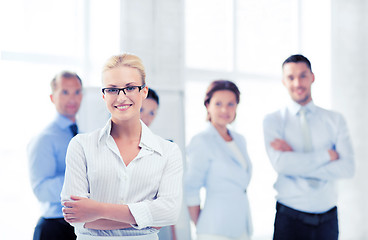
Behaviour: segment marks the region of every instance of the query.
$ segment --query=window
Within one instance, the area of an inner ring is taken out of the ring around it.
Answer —
[[[236,24],[236,33],[237,39],[234,52],[237,52],[236,63],[238,71],[252,74],[267,75],[271,75],[275,76],[280,74],[280,59],[298,51],[298,31],[297,1],[293,0],[247,0],[245,1],[237,1]]]
[[[0,239],[14,239],[14,233],[18,234],[16,239],[29,239],[33,234],[34,228],[40,215],[37,201],[32,192],[29,181],[27,165],[26,147],[31,138],[44,128],[55,116],[55,109],[49,98],[50,90],[49,84],[54,75],[62,70],[69,70],[77,72],[83,80],[84,87],[95,86],[100,86],[100,80],[102,64],[110,55],[118,53],[120,42],[120,0],[109,1],[107,4],[97,0],[86,1],[82,0],[15,0],[13,1],[0,1],[0,27],[1,31],[0,48],[0,77],[3,89],[0,100],[2,135],[0,142],[0,154],[3,164],[0,170],[1,191],[0,196],[4,216],[0,221],[3,228],[8,230],[0,232]],[[18,230],[22,225],[22,231]]]
[[[185,37],[186,43],[186,63],[188,67],[202,69],[217,70],[232,71],[233,69],[233,35],[233,8],[232,1],[224,0],[202,0],[200,1],[190,0],[186,2],[186,16],[185,20],[186,26],[186,33]]]

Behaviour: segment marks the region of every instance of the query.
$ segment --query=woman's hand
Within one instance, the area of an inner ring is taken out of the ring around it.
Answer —
[[[85,222],[89,222],[97,220],[101,218],[100,215],[101,210],[102,212],[102,204],[96,201],[86,198],[74,196],[70,196],[72,201],[68,201],[63,203],[64,206],[62,210],[63,211],[64,219],[69,223]]]
[[[197,223],[200,213],[201,209],[200,211],[200,207],[199,205],[197,206],[190,206],[188,207],[190,218],[191,216],[191,219],[196,226],[197,224]]]

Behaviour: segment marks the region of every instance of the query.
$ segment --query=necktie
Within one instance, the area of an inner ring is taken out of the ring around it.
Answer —
[[[303,140],[303,148],[304,152],[310,152],[313,150],[311,138],[310,130],[306,117],[306,109],[302,107],[299,112],[300,122],[302,132]]]
[[[77,135],[78,133],[78,127],[75,123],[69,126],[71,127],[69,127],[71,130],[73,134],[73,136]]]
[[[300,122],[303,138],[303,148],[304,152],[310,152],[313,150],[311,137],[310,130],[307,119],[306,118],[306,110],[303,106],[299,111]],[[313,178],[306,178],[307,181],[309,186],[312,188],[316,188],[318,187],[320,182],[319,179]]]

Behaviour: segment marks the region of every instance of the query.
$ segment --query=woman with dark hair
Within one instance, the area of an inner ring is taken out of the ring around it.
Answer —
[[[155,118],[157,114],[157,112],[159,105],[159,97],[155,91],[151,88],[148,89],[148,94],[145,100],[143,101],[142,106],[140,110],[140,116],[142,121],[149,127]]]
[[[228,128],[228,125],[235,120],[237,107],[240,100],[240,93],[238,88],[233,82],[225,80],[218,80],[211,83],[207,90],[204,104],[207,110],[207,119],[209,122],[207,129],[193,137],[187,148],[187,156],[188,162],[187,169],[184,180],[185,199],[189,209],[190,216],[195,225],[197,230],[198,240],[249,240],[252,233],[252,224],[247,194],[247,188],[250,181],[252,169],[251,163],[246,150],[246,143],[244,137]],[[201,203],[200,192],[201,187],[206,189],[206,198],[202,209],[200,206]]]

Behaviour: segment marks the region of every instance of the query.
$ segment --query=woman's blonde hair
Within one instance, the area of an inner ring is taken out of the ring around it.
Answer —
[[[109,70],[119,67],[129,67],[134,68],[138,70],[141,76],[142,82],[142,84],[145,84],[145,80],[146,76],[145,69],[143,65],[142,60],[137,56],[132,54],[124,53],[125,54],[117,55],[113,56],[108,59],[105,64],[104,64],[102,73],[103,73]]]

